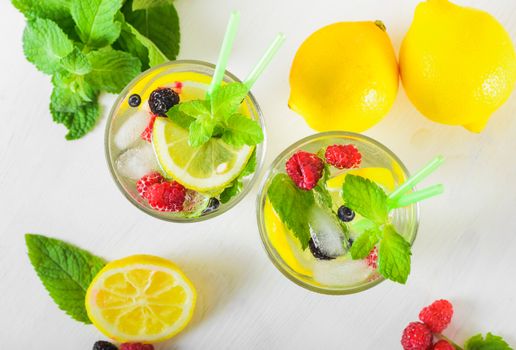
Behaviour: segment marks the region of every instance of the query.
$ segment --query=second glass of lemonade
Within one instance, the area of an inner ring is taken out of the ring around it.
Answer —
[[[264,142],[257,145],[236,147],[225,143],[221,138],[214,137],[201,146],[195,148],[188,146],[188,128],[167,119],[166,115],[155,112],[166,106],[197,99],[204,99],[215,70],[215,66],[204,61],[170,61],[145,71],[133,80],[122,92],[117,99],[108,118],[105,136],[105,149],[108,165],[114,180],[120,190],[131,203],[144,212],[160,219],[177,222],[193,222],[212,218],[225,212],[238,203],[249,191],[256,179],[256,175],[262,164],[264,153]],[[258,122],[265,134],[261,109],[250,92],[240,106],[238,112]],[[241,81],[226,70],[222,84]]]
[[[378,142],[363,135],[339,131],[316,134],[300,140],[286,149],[275,159],[263,180],[257,202],[257,218],[261,238],[266,251],[273,264],[288,278],[297,284],[312,291],[328,294],[349,294],[369,289],[384,280],[378,271],[377,246],[372,249],[366,258],[353,260],[349,251],[359,235],[367,229],[370,222],[345,206],[342,193],[344,181],[351,175],[373,182],[389,194],[409,177],[407,169],[394,153]],[[389,215],[390,223],[409,244],[413,244],[417,232],[419,216],[417,203],[392,210]],[[321,191],[317,176],[313,179],[314,173],[323,168],[327,190]],[[306,223],[306,238],[293,230],[302,231]],[[311,205],[300,205],[305,199],[310,201]],[[289,200],[289,194],[295,195],[297,200]],[[329,162],[341,166],[340,169],[327,163]],[[274,185],[276,194],[269,192]]]

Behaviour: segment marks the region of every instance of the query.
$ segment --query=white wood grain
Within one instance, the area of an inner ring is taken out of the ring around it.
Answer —
[[[103,136],[106,114],[115,96],[102,95],[104,117],[92,133],[80,141],[65,142],[63,128],[52,123],[48,110],[50,89],[49,78],[38,72],[23,57],[20,43],[25,19],[5,0],[0,3],[0,32],[2,36],[0,60],[0,103],[3,107],[0,130],[0,348],[5,349],[90,349],[94,341],[103,337],[93,328],[74,322],[55,306],[38,280],[27,259],[23,236],[27,232],[37,232],[65,239],[109,259],[119,258],[134,253],[150,253],[170,258],[178,263],[192,279],[200,292],[200,301],[191,326],[173,340],[161,345],[158,349],[315,349],[398,349],[401,331],[408,322],[416,319],[420,308],[438,298],[448,298],[454,302],[456,314],[448,335],[460,342],[474,333],[494,331],[516,346],[516,328],[513,321],[516,310],[515,254],[516,242],[516,119],[516,98],[512,97],[494,116],[483,133],[477,136],[462,129],[432,123],[420,116],[401,90],[391,113],[384,120],[365,133],[388,145],[414,171],[437,153],[445,154],[448,162],[428,181],[445,183],[445,195],[422,204],[422,220],[413,255],[413,271],[406,286],[386,282],[366,292],[349,296],[333,297],[314,294],[298,287],[283,277],[271,264],[262,248],[255,220],[255,189],[232,211],[211,221],[192,225],[166,223],[144,215],[125,200],[111,180],[104,157]],[[289,41],[256,85],[254,92],[265,114],[269,139],[266,166],[283,149],[296,140],[312,133],[301,118],[287,108],[289,67],[296,49],[306,36],[319,27],[335,21],[373,19],[383,19],[397,51],[412,18],[416,0],[371,0],[353,1],[331,0],[261,0],[177,0],[182,29],[182,48],[180,57],[215,61],[229,12],[238,8],[242,13],[242,21],[228,69],[244,77],[278,31],[284,31]],[[516,1],[461,0],[458,2],[487,10],[497,17],[516,39]]]

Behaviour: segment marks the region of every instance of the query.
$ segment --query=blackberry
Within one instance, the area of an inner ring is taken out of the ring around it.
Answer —
[[[178,94],[170,88],[158,88],[152,92],[149,98],[149,106],[152,112],[157,115],[161,115],[166,113],[170,108],[179,103],[180,99]]]
[[[141,103],[141,99],[140,95],[136,94],[132,94],[128,99],[128,104],[132,107],[138,107]]]
[[[220,206],[220,202],[217,198],[213,197],[211,199],[210,197],[207,207],[203,210],[202,214],[206,214],[216,210]]]
[[[118,350],[117,346],[107,341],[98,341],[94,343],[93,350]]]
[[[314,240],[311,238],[309,241],[309,247],[312,254],[315,258],[322,260],[332,260],[336,258],[332,257],[331,257],[324,254],[317,246]]]
[[[349,208],[345,206],[340,206],[337,213],[340,220],[341,220],[344,222],[349,222],[353,220],[355,216],[355,212]]]

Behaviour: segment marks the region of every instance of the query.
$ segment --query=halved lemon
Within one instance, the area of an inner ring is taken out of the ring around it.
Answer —
[[[146,255],[135,255],[108,263],[97,275],[88,288],[85,303],[88,316],[94,325],[104,334],[108,337],[121,342],[155,342],[164,340],[172,337],[181,331],[188,323],[192,316],[196,301],[196,292],[192,284],[178,267],[168,260],[158,257]]]
[[[157,118],[154,124],[153,130],[152,143],[160,166],[167,175],[188,188],[201,192],[212,192],[227,187],[242,171],[252,154],[254,147],[249,146],[235,147],[226,143],[219,138],[212,138],[200,147],[191,147],[188,143],[188,131],[167,118]]]

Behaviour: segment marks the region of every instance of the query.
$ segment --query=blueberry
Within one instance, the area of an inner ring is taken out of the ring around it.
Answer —
[[[337,213],[340,220],[341,220],[344,222],[349,222],[353,220],[355,216],[355,212],[349,208],[345,206],[340,206]]]
[[[107,341],[98,341],[94,343],[93,350],[118,350],[117,346]]]
[[[141,98],[140,95],[136,94],[132,94],[128,99],[128,102],[131,107],[137,107],[139,106],[141,102]]]
[[[172,107],[180,102],[179,95],[175,91],[170,88],[158,88],[152,92],[149,98],[149,106],[152,112],[157,115],[161,115],[166,113]]]
[[[311,238],[309,241],[309,247],[312,254],[315,258],[322,260],[330,260],[335,259],[335,257],[331,257],[324,254],[317,246],[314,240]]]
[[[213,197],[211,199],[210,197],[207,207],[203,210],[202,214],[207,214],[211,212],[216,210],[220,206],[220,202],[217,198]]]

